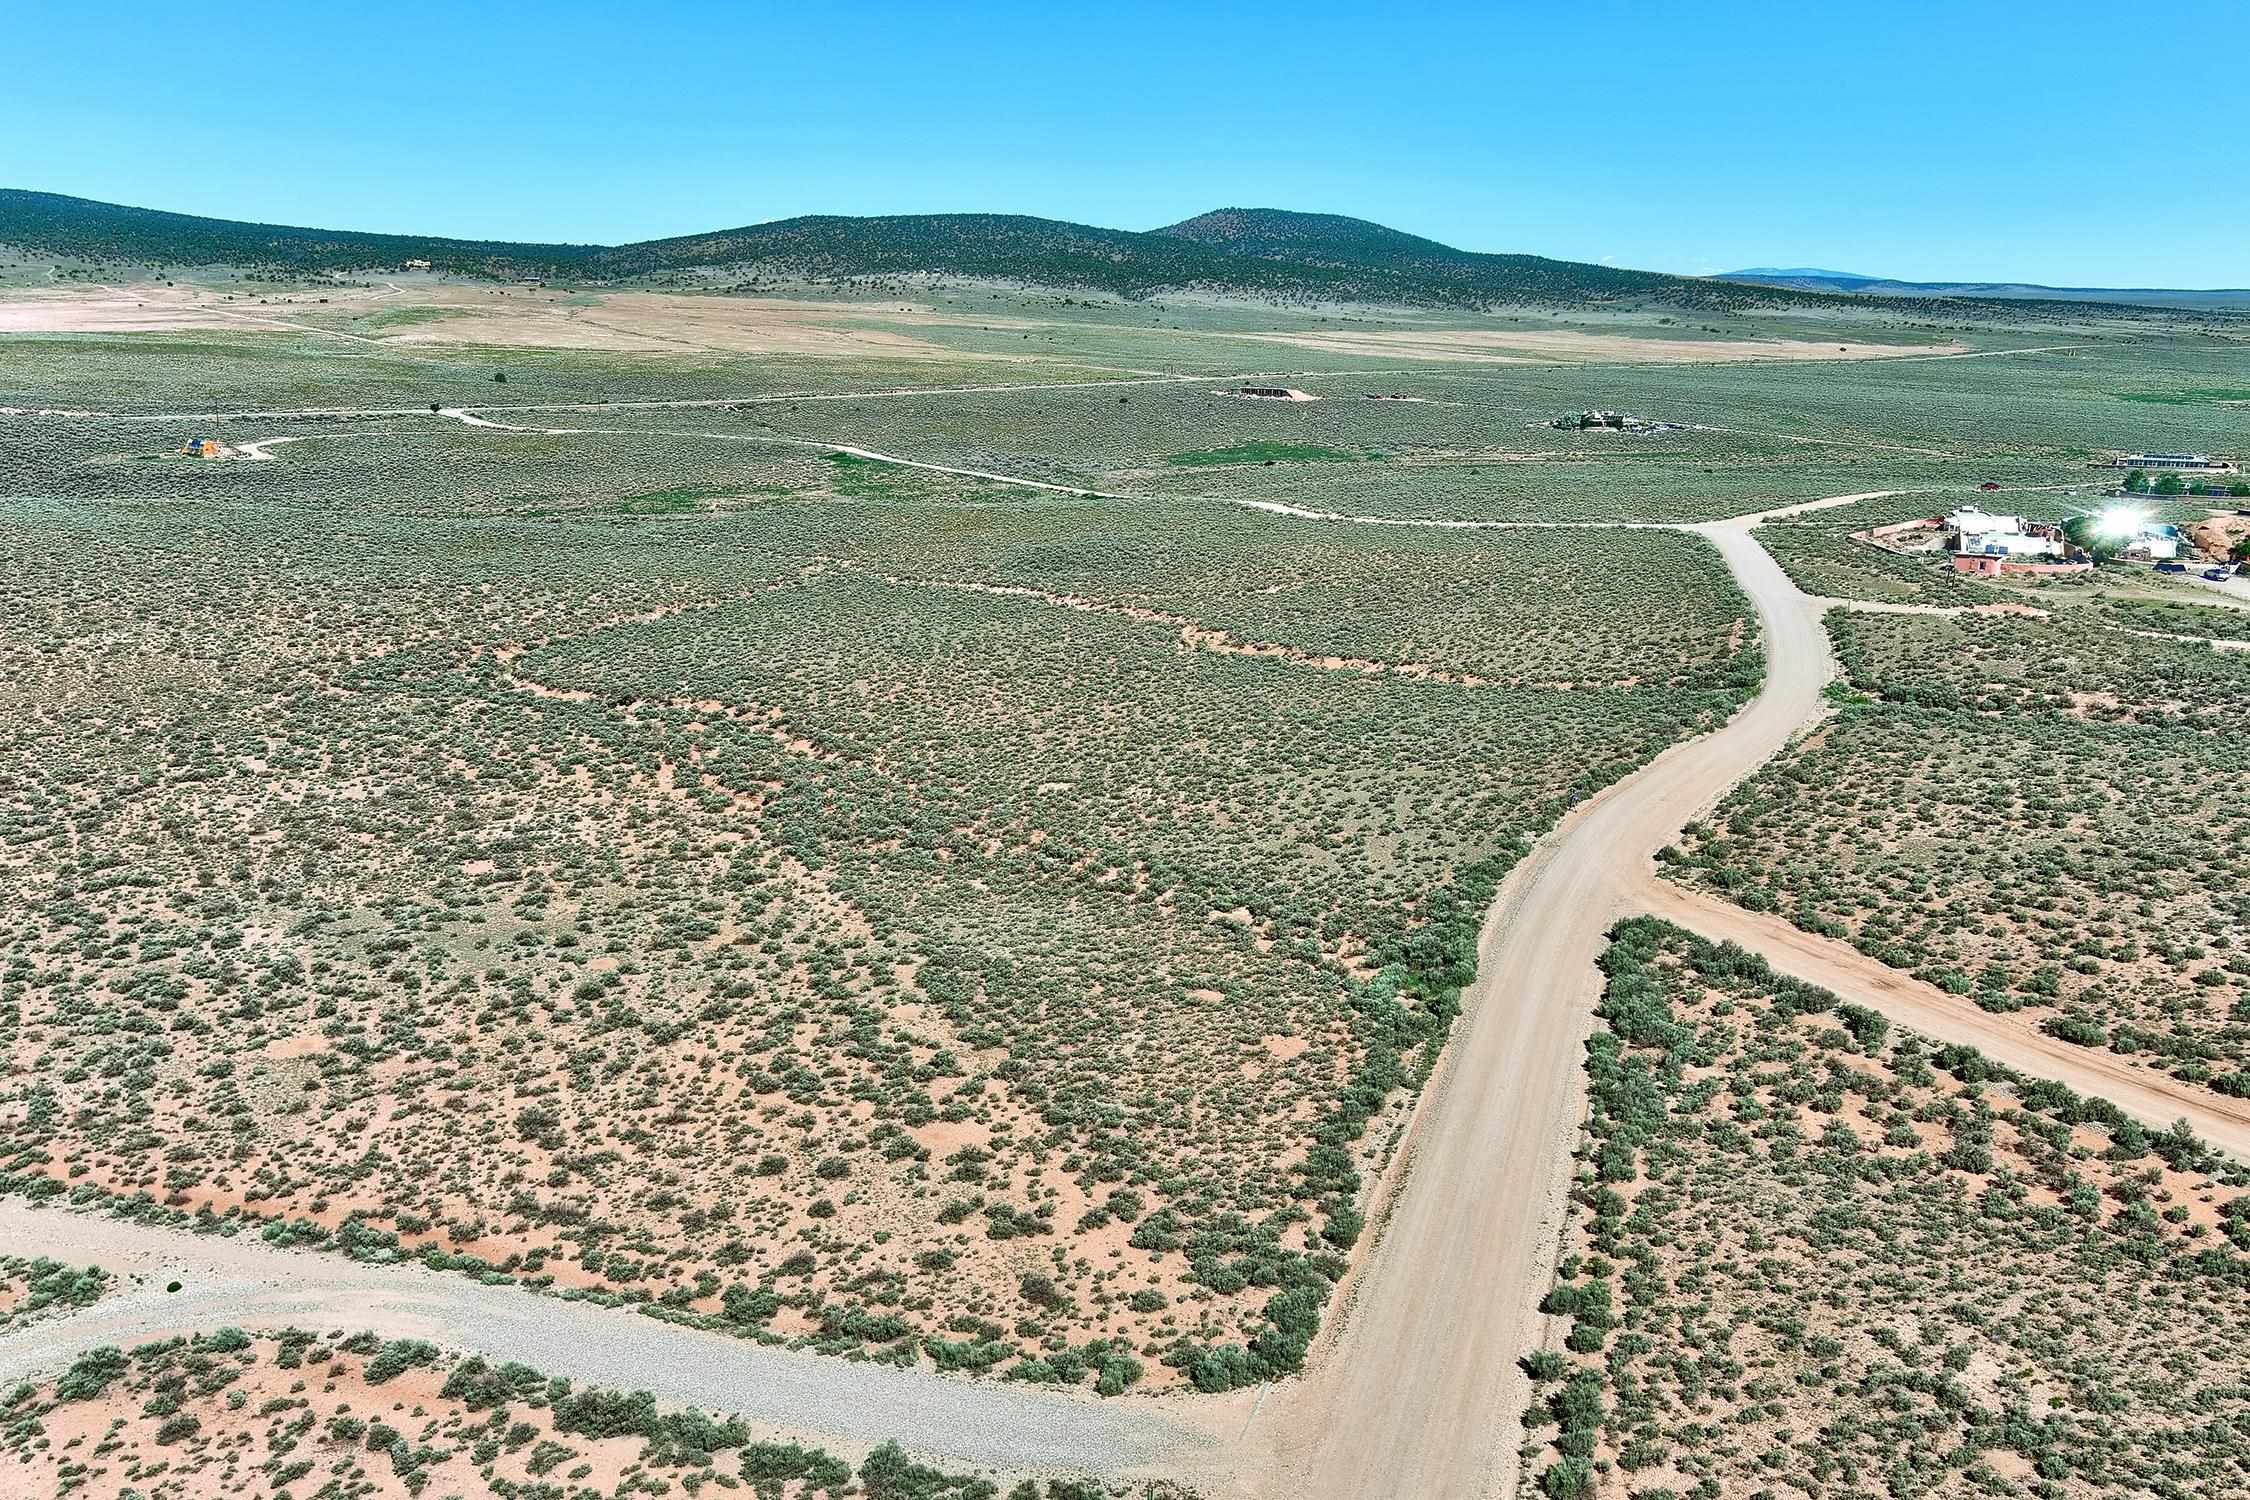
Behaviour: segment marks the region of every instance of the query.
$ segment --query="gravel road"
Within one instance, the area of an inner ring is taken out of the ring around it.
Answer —
[[[1127,1398],[1109,1402],[774,1350],[614,1311],[437,1274],[97,1219],[0,1198],[0,1247],[143,1274],[138,1289],[71,1316],[0,1336],[0,1382],[53,1369],[82,1348],[225,1324],[360,1328],[423,1338],[678,1402],[732,1411],[846,1454],[891,1437],[931,1459],[1010,1473],[1164,1474],[1197,1483],[1212,1499],[1259,1494],[1293,1500],[1450,1500],[1513,1496],[1527,1384],[1515,1361],[1547,1331],[1535,1305],[1548,1283],[1584,1103],[1581,1052],[1599,990],[1595,961],[1615,920],[1649,911],[1764,953],[1773,963],[1938,1039],[1972,1042],[2006,1064],[2103,1096],[2156,1125],[2185,1116],[2214,1146],[2250,1156],[2250,1110],[1993,1018],[1836,943],[1657,881],[1652,855],[1821,715],[1834,666],[1819,601],[1799,592],[1755,538],[1756,516],[1684,528],[1717,547],[1759,614],[1768,675],[1762,693],[1719,731],[1670,748],[1640,772],[1582,804],[1506,880],[1480,935],[1479,971],[1443,1066],[1422,1097],[1406,1146],[1409,1170],[1304,1380],[1215,1400]],[[1792,514],[1896,492],[1871,492],[1786,508]]]
[[[260,1241],[159,1228],[0,1198],[0,1248],[140,1277],[139,1285],[67,1317],[36,1322],[0,1337],[0,1386],[60,1368],[85,1349],[220,1327],[372,1330],[387,1337],[417,1337],[599,1385],[649,1390],[669,1402],[740,1413],[776,1433],[853,1456],[894,1437],[924,1459],[1011,1474],[1130,1475],[1162,1461],[1196,1466],[1204,1439],[1163,1414],[1164,1401],[1123,1403],[995,1382],[980,1383],[764,1346],[666,1323],[631,1311],[570,1301],[408,1264],[368,1266],[328,1253],[277,1249]]]
[[[2232,1099],[2104,1051],[2076,1045],[2044,1033],[2022,1016],[1984,1012],[1968,997],[1954,995],[1886,965],[1844,942],[1800,929],[1779,916],[1758,913],[1651,876],[1633,895],[1634,908],[1663,918],[1714,941],[1730,941],[1757,952],[1780,971],[1820,985],[1886,1015],[1894,1023],[1933,1039],[1976,1046],[1995,1061],[2030,1076],[2061,1082],[2081,1093],[2102,1097],[2145,1124],[2161,1130],[2184,1118],[2202,1140],[2236,1157],[2250,1160],[2250,1100]]]
[[[1584,1105],[1581,1057],[1600,983],[1594,962],[1657,851],[1819,714],[1832,663],[1819,604],[1798,591],[1751,534],[1754,518],[1689,528],[1718,547],[1761,617],[1768,663],[1765,690],[1721,730],[1667,750],[1642,771],[1586,802],[1507,882],[1481,934],[1478,974],[1441,1075],[1432,1082],[1410,1137],[1411,1173],[1357,1284],[1345,1327],[1293,1400],[1255,1426],[1239,1460],[1243,1482],[1262,1469],[1264,1493],[1331,1500],[1503,1496],[1513,1491],[1519,1414],[1530,1390],[1515,1361],[1541,1339],[1540,1313]]]

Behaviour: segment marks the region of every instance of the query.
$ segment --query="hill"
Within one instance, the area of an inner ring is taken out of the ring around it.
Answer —
[[[1719,308],[1805,301],[1804,294],[1524,256],[1474,254],[1353,218],[1273,210],[1224,209],[1147,233],[1012,215],[810,216],[617,246],[522,243],[323,229],[214,219],[22,190],[0,190],[0,244],[82,260],[163,267],[228,266],[309,273],[397,270],[410,260],[428,261],[433,270],[474,276],[612,282],[700,273],[829,280],[936,275],[1098,291],[1134,300],[1166,292],[1196,292],[1293,302],[1357,302],[1475,307],[1515,304],[1586,304],[1627,298],[1686,308]]]
[[[72,258],[179,266],[229,265],[340,272],[399,267],[408,259],[425,259],[438,268],[470,274],[500,276],[541,273],[580,263],[598,247],[509,243],[305,228],[209,218],[31,191],[0,189],[0,243]]]
[[[1524,255],[1471,253],[1355,218],[1272,209],[1229,209],[1213,211],[1155,231],[1156,236],[1187,240],[1260,268],[1241,274],[1271,277],[1319,272],[1349,286],[1412,285],[1428,300],[1473,305],[1508,302],[1565,303],[1633,297],[1697,307],[1739,305],[1709,281]]]
[[[1721,279],[1743,280],[1778,279],[1782,278],[1836,282],[1865,283],[1883,279],[1865,274],[1806,267],[1790,268],[1756,267],[1721,274]]]
[[[0,244],[106,266],[211,267],[317,274],[396,270],[420,260],[436,271],[487,278],[612,283],[654,280],[797,279],[825,282],[934,276],[1096,292],[1137,300],[1164,293],[1203,293],[1295,304],[1346,303],[1460,307],[1623,305],[1709,311],[1844,304],[1844,294],[1882,288],[1821,271],[1705,280],[1515,254],[1472,253],[1356,218],[1270,209],[1223,208],[1151,232],[1125,231],[1018,215],[954,214],[857,217],[818,215],[617,246],[523,243],[310,228],[215,219],[22,190],[0,190]],[[2007,293],[1930,290],[1913,294],[1956,297],[1953,311],[1976,312],[1975,300]]]

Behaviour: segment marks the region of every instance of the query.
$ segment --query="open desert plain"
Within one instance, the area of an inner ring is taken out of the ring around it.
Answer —
[[[2250,1493],[2250,645],[2250,484],[2250,319],[2222,305],[1838,292],[1457,252],[1352,219],[1228,209],[1145,235],[1018,219],[810,220],[609,249],[314,233],[0,193],[0,1495],[585,1500],[676,1494],[1012,1500],[1881,1500]]]

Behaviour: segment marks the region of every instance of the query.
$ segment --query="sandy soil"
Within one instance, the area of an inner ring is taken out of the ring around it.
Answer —
[[[863,320],[878,318],[891,323],[1002,326],[992,318],[973,320],[897,303],[860,305],[775,299],[702,297],[631,291],[564,300],[538,291],[528,291],[466,307],[467,316],[404,326],[386,342],[415,345],[473,345],[662,352],[690,349],[728,353],[957,358],[955,351],[892,330],[857,326]]]
[[[958,352],[889,329],[857,326],[874,318],[890,324],[1031,328],[1033,324],[986,315],[956,315],[925,306],[895,303],[862,304],[621,292],[586,297],[528,287],[432,286],[382,300],[363,288],[281,294],[267,299],[186,286],[99,286],[18,292],[0,299],[0,333],[156,332],[249,324],[330,334],[400,346],[459,345],[678,353],[682,351],[959,358]],[[381,319],[419,310],[435,316],[390,322]]]
[[[1450,330],[1446,329],[1349,330],[1234,335],[1292,346],[1365,356],[1477,362],[1627,362],[1677,364],[1765,361],[1846,360],[1966,353],[1969,346],[1957,343],[1938,345],[1839,344],[1793,340],[1682,340],[1559,329]]]
[[[900,324],[1031,331],[1056,325],[1038,320],[896,302],[858,303],[646,292],[566,293],[528,286],[498,287],[445,283],[407,289],[394,286],[280,293],[264,299],[192,285],[104,285],[19,291],[0,299],[0,333],[148,332],[230,326],[288,329],[387,345],[548,348],[633,352],[823,355],[958,359],[959,352],[897,330]],[[1211,335],[1377,358],[1504,363],[1621,362],[1668,364],[1864,359],[1966,353],[1968,345],[1836,344],[1803,340],[1686,340],[1557,328],[1461,329],[1424,327],[1223,333]],[[1287,400],[1314,400],[1310,393],[1292,390]]]

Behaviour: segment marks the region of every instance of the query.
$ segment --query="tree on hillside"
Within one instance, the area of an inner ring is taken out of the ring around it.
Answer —
[[[2176,472],[2166,472],[2155,481],[2154,490],[2158,495],[2175,496],[2184,492],[2185,484]]]
[[[2123,483],[2123,488],[2130,493],[2145,493],[2149,486],[2149,476],[2139,468],[2128,472]]]

